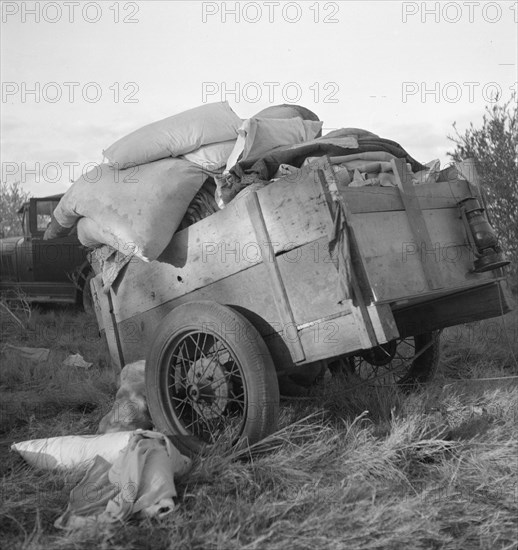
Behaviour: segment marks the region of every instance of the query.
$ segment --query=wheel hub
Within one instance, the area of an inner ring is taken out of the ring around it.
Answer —
[[[198,386],[196,385],[190,384],[187,388],[187,394],[189,398],[191,401],[196,402],[199,400],[200,396],[200,391]]]
[[[371,365],[376,366],[382,366],[386,365],[391,362],[394,358],[396,352],[397,346],[397,342],[394,340],[389,342],[367,350],[362,351],[360,355],[366,361]]]
[[[221,358],[209,357],[202,357],[192,364],[187,374],[187,395],[191,402],[193,407],[199,415],[207,419],[212,419],[221,416],[227,405],[230,392],[229,381],[225,370],[220,362]]]

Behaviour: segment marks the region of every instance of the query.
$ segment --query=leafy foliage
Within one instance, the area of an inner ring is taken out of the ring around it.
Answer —
[[[517,98],[515,94],[506,104],[497,102],[491,107],[486,107],[481,128],[475,128],[472,123],[462,136],[454,123],[455,135],[447,137],[456,144],[454,151],[448,154],[453,161],[471,158],[475,159],[476,168],[483,183],[483,193],[490,219],[496,230],[506,254],[511,261],[511,281],[518,280],[518,126]],[[513,282],[514,290],[518,290],[517,284]]]
[[[24,202],[29,199],[30,193],[24,190],[18,181],[10,184],[1,182],[0,192],[1,196],[0,205],[0,232],[2,237],[22,235],[23,232],[17,212]]]

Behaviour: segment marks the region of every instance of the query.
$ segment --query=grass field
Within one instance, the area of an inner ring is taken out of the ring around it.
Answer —
[[[216,454],[196,463],[191,473],[178,483],[178,510],[163,520],[133,521],[111,532],[68,537],[53,527],[54,520],[63,512],[78,475],[36,471],[8,448],[13,441],[62,435],[94,433],[102,416],[110,409],[117,386],[108,366],[107,347],[98,337],[94,318],[74,310],[34,310],[22,328],[4,311],[1,318],[3,339],[0,378],[0,547],[7,549],[67,549],[72,548],[159,549],[352,549],[516,549],[518,544],[518,316],[514,312],[502,318],[449,329],[443,332],[441,366],[436,380],[418,393],[406,397],[392,387],[348,389],[344,382],[326,379],[316,391],[316,400],[282,402],[280,430],[246,457]],[[36,364],[12,354],[5,344],[51,348],[48,362]],[[87,370],[60,366],[65,355],[78,352],[95,365]]]

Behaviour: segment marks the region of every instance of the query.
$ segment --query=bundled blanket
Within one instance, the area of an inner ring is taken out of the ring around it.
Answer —
[[[351,161],[357,161],[357,167],[366,170],[370,169],[377,172],[385,172],[385,167],[379,162],[388,162],[393,158],[405,158],[411,169],[415,172],[426,171],[427,167],[412,158],[398,143],[378,136],[368,131],[356,128],[343,128],[329,133],[322,137],[286,146],[279,146],[258,155],[251,154],[235,163],[222,177],[217,178],[219,195],[222,199],[222,207],[229,202],[243,189],[252,183],[261,182],[267,182],[281,175],[284,167],[300,168],[308,158],[321,157],[325,155],[343,157],[343,162],[347,164],[347,156]],[[370,160],[377,162],[376,166],[368,164]],[[354,164],[349,163],[350,167],[354,169]]]

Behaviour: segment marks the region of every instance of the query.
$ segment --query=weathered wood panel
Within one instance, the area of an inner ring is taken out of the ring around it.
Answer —
[[[277,256],[277,264],[286,289],[287,295],[297,324],[302,324],[320,318],[339,313],[343,314],[349,311],[349,307],[338,303],[339,298],[338,287],[338,271],[335,263],[329,252],[328,239],[322,238]]]
[[[358,322],[362,314],[354,314],[352,310],[349,315],[344,316],[333,319],[320,322],[303,329],[298,333],[305,350],[307,362],[311,362],[334,357],[365,348],[371,346],[370,342],[366,338],[366,333],[363,324]]]
[[[476,285],[495,278],[491,273],[476,274],[471,272],[474,256],[467,246],[463,226],[458,218],[459,213],[457,207],[434,210],[424,210],[423,214],[433,247],[429,249],[417,243],[409,225],[405,211],[353,214],[355,235],[363,256],[366,273],[376,301],[394,301],[428,292],[429,288],[423,269],[423,263],[433,262],[439,271],[445,288],[453,288],[470,284]]]

